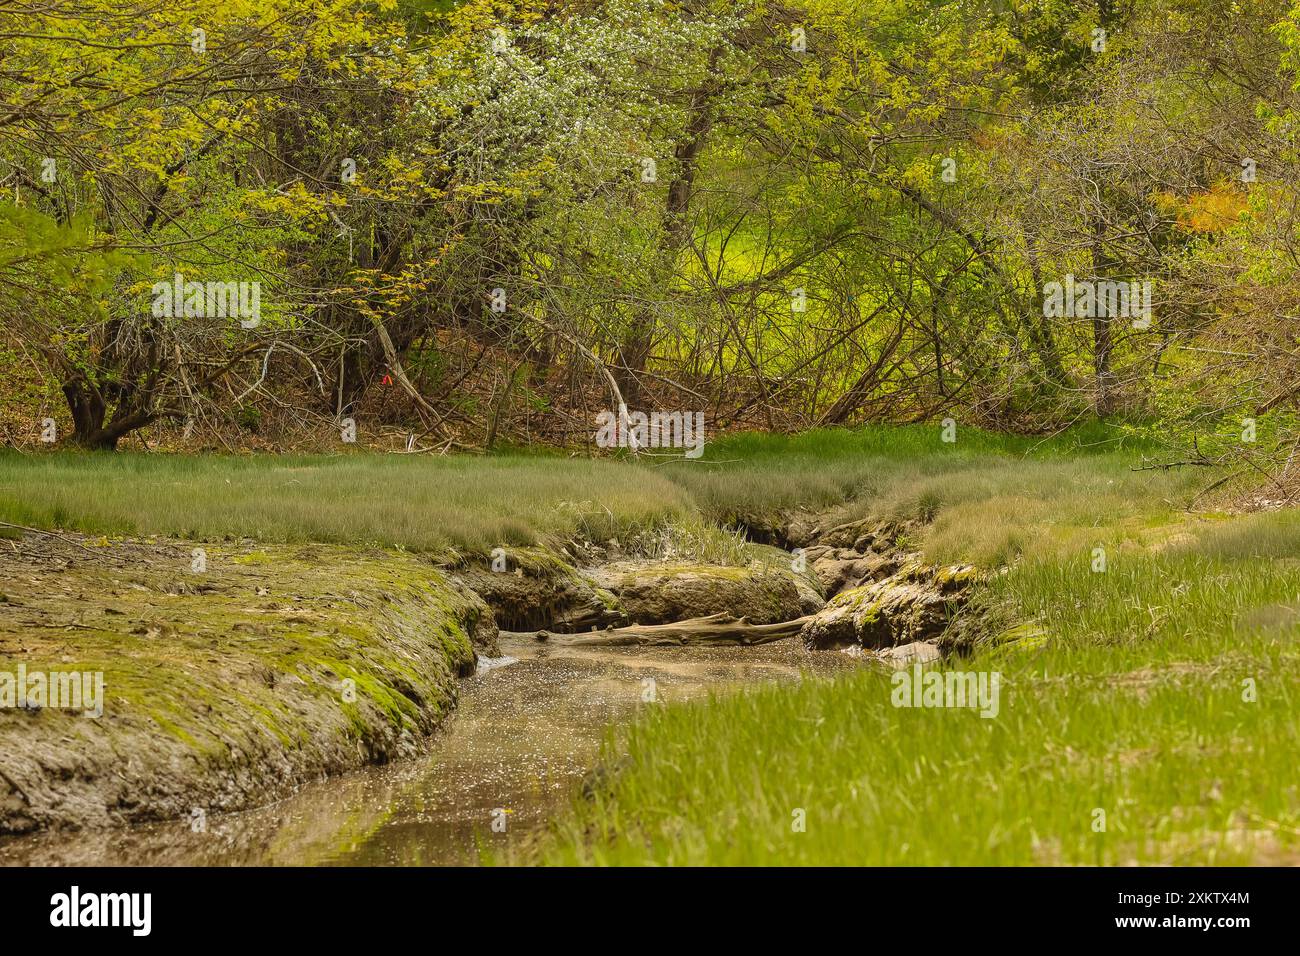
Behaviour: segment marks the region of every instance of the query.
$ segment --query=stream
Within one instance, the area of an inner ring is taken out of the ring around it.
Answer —
[[[240,813],[209,815],[203,825],[179,822],[70,833],[51,832],[0,839],[0,865],[474,865],[483,855],[515,849],[562,809],[595,761],[607,725],[634,718],[639,709],[756,684],[825,677],[856,665],[846,654],[806,652],[798,639],[746,647],[561,647],[503,634],[501,652],[515,662],[484,669],[462,682],[459,706],[422,756],[311,783],[275,804]],[[651,680],[656,703],[642,702]]]

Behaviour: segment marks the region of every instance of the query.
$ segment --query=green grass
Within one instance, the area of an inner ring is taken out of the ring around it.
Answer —
[[[939,477],[1029,455],[1044,465],[1104,438],[1082,431],[1048,442],[963,430],[956,445],[940,443],[938,426],[813,431],[799,436],[740,435],[709,443],[705,458],[588,459],[514,452],[484,457],[359,454],[332,456],[192,456],[132,453],[0,453],[0,522],[114,535],[165,535],[204,540],[246,537],[269,542],[335,542],[435,550],[454,548],[478,551],[576,536],[601,540],[731,523],[738,518],[774,516],[797,507],[826,508],[885,487],[906,487],[918,470]],[[707,547],[727,551],[727,544],[711,537]],[[1112,453],[1111,469],[1128,467]]]
[[[171,455],[59,453],[33,456],[0,454],[0,520],[31,526],[120,535],[160,534],[202,540],[247,537],[266,542],[334,542],[436,551],[451,548],[481,550],[579,534],[600,540],[688,518],[695,512],[685,491],[661,475],[610,461],[522,456],[446,458],[372,455],[292,457],[191,457]]]
[[[1160,553],[1130,553],[1111,560],[1105,573],[1093,573],[1087,558],[1020,565],[996,584],[993,597],[1017,610],[1028,624],[948,665],[951,669],[1002,673],[999,714],[987,720],[968,710],[893,707],[889,674],[869,669],[831,682],[809,681],[654,711],[648,719],[611,735],[605,759],[618,769],[608,790],[578,802],[544,846],[541,857],[550,863],[966,865],[1297,862],[1300,807],[1294,773],[1300,749],[1300,516],[1289,513],[1241,519]],[[792,830],[796,809],[805,813],[806,831]],[[1105,811],[1105,832],[1094,830],[1097,809]],[[1254,681],[1257,700],[1245,701],[1246,680]]]
[[[1296,862],[1300,807],[1295,778],[1300,677],[1300,514],[1294,511],[1246,516],[1187,512],[1186,507],[1219,473],[1210,469],[1133,470],[1143,457],[1178,457],[1096,425],[1045,441],[961,430],[955,444],[941,443],[937,426],[810,432],[796,437],[740,435],[710,443],[704,460],[594,460],[512,454],[488,457],[199,458],[53,455],[0,457],[0,520],[89,531],[478,549],[570,535],[638,540],[650,554],[709,553],[722,560],[742,561],[744,549],[717,524],[768,519],[792,510],[832,511],[832,521],[868,515],[928,522],[908,541],[935,561],[971,561],[1000,572],[983,596],[996,627],[950,668],[1003,674],[999,715],[988,720],[966,710],[894,708],[889,674],[869,668],[832,682],[813,681],[654,710],[646,720],[611,732],[609,788],[576,803],[537,852],[548,863],[1028,864]],[[1107,555],[1104,574],[1091,570],[1098,547]],[[796,809],[807,815],[805,832],[791,830]],[[1104,833],[1093,829],[1099,809],[1107,814]],[[1258,699],[1242,699],[1249,680]]]
[[[885,449],[873,448],[859,496],[841,505],[841,516],[923,517],[930,522],[913,543],[935,561],[970,560],[989,568],[1005,567],[982,596],[997,625],[967,657],[950,660],[948,670],[999,672],[1003,679],[998,717],[986,720],[967,710],[893,707],[891,674],[871,668],[831,682],[813,681],[655,710],[644,721],[611,732],[605,756],[611,785],[590,799],[579,799],[537,852],[545,862],[613,864],[1073,864],[1297,862],[1300,809],[1294,770],[1300,751],[1300,512],[1249,515],[1189,514],[1184,506],[1217,475],[1200,469],[1136,472],[1132,467],[1155,448],[1101,446],[1070,436],[1034,449],[1019,440],[981,437],[963,447],[936,449],[912,431]],[[800,479],[815,483],[838,473],[835,457],[853,456],[854,435],[822,439],[815,435],[786,445]],[[721,511],[742,502],[735,487],[697,473],[682,482]],[[824,471],[796,460],[811,444],[828,463]],[[1106,571],[1093,572],[1095,548],[1105,549]],[[803,833],[793,829],[796,810],[807,819]],[[745,459],[751,469],[772,445]]]

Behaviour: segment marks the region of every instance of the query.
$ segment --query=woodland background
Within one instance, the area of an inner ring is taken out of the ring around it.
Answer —
[[[1190,460],[1238,458],[1281,481],[1296,449],[1300,356],[1299,8],[1280,0],[811,0],[783,3],[742,0],[434,0],[0,0],[0,439],[13,447],[40,448],[43,419],[56,419],[60,443],[90,447],[337,448],[348,417],[362,445],[422,450],[541,443],[591,447],[595,413],[622,398],[631,408],[705,411],[710,431],[942,420],[1044,434],[1090,417],[1189,447]],[[1149,329],[1117,317],[1043,318],[1043,287],[1064,278],[1152,281],[1155,305]],[[223,318],[152,315],[150,287],[180,271],[188,281],[259,281],[263,320],[253,329]]]

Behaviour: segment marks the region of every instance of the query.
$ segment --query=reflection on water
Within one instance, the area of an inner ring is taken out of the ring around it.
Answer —
[[[462,683],[459,708],[425,756],[314,783],[277,804],[244,813],[208,816],[206,832],[194,833],[188,823],[160,824],[69,835],[49,834],[0,840],[0,864],[75,865],[460,865],[477,863],[481,847],[505,848],[534,830],[561,806],[593,761],[606,724],[631,718],[640,707],[650,677],[658,702],[685,700],[724,687],[801,678],[801,674],[828,674],[853,664],[841,654],[804,652],[796,640],[745,648],[567,648],[503,639],[503,654],[518,661],[484,669]],[[492,831],[493,814],[504,810],[505,832]]]

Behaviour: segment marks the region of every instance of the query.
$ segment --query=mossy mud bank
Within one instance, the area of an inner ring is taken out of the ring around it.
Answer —
[[[477,650],[494,653],[496,629],[491,612],[478,596],[423,559],[401,553],[352,551],[337,547],[270,547],[98,539],[30,534],[0,543],[0,672],[103,674],[102,716],[94,717],[44,701],[0,708],[0,833],[21,833],[52,826],[104,826],[241,809],[274,799],[310,779],[414,753],[456,703],[457,676],[474,671]]]
[[[785,536],[803,544],[794,554],[766,545],[749,545],[746,566],[703,565],[680,558],[634,560],[620,554],[587,555],[587,564],[539,546],[489,558],[449,562],[399,551],[320,546],[261,546],[253,542],[210,544],[27,533],[0,543],[0,672],[103,674],[102,715],[88,716],[48,698],[28,707],[0,707],[0,834],[202,817],[266,804],[325,776],[417,754],[457,704],[458,678],[474,673],[477,659],[499,657],[498,631],[541,628],[570,633],[672,623],[709,614],[764,625],[795,621],[804,651],[847,648],[888,663],[901,644],[909,661],[922,642],[938,656],[938,638],[975,577],[970,568],[928,569],[893,546],[896,530],[795,525]]]
[[[608,726],[632,722],[658,709],[749,689],[848,673],[861,663],[840,653],[808,654],[796,640],[758,646],[573,648],[503,636],[500,650],[518,661],[462,680],[456,711],[421,755],[308,783],[286,799],[243,812],[213,815],[200,833],[185,820],[120,827],[48,831],[0,840],[0,866],[209,865],[472,865],[526,850],[569,806],[573,793],[586,791],[608,775],[592,773]],[[506,809],[506,829],[494,828],[502,809]],[[653,687],[655,700],[646,701],[646,687]]]

